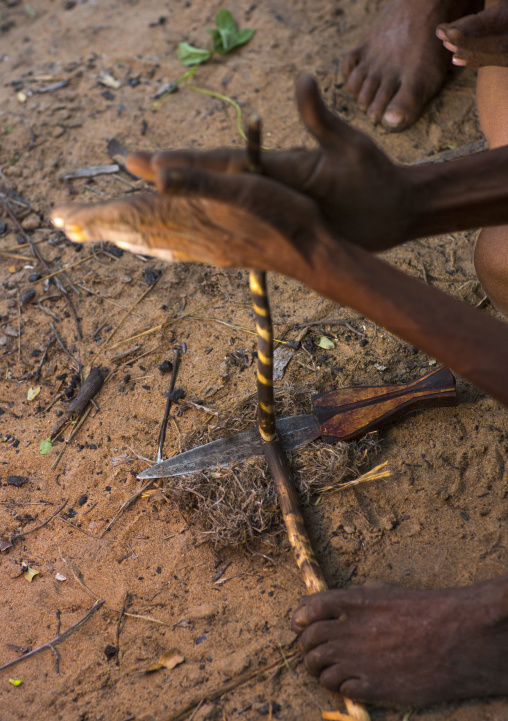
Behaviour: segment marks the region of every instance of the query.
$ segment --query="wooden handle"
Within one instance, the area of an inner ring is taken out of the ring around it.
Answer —
[[[456,405],[455,379],[447,368],[439,368],[421,378],[409,383],[396,385],[367,387],[352,387],[317,395],[312,399],[316,415],[320,424],[323,440],[330,443],[340,440],[346,441],[358,438],[366,433],[394,420],[395,418],[418,408]]]

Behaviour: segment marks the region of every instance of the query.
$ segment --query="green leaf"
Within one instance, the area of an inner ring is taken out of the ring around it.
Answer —
[[[216,25],[219,31],[228,31],[234,34],[239,30],[234,19],[230,11],[222,7],[218,12],[216,16]]]
[[[320,348],[329,350],[335,348],[335,345],[331,339],[325,336],[321,336],[318,341],[318,345]]]
[[[212,36],[214,49],[217,52],[224,54],[224,50],[222,40],[220,33],[216,28],[210,28],[206,31]]]
[[[223,8],[218,12],[216,19],[216,28],[212,28],[207,30],[212,36],[215,51],[222,54],[226,54],[239,47],[247,43],[257,31],[249,29],[239,29],[230,12]]]
[[[211,59],[213,52],[207,50],[198,48],[184,42],[179,44],[178,51],[178,59],[186,66],[190,66],[202,64],[207,62]]]
[[[22,685],[23,681],[19,679],[14,679],[10,678],[9,681],[12,685],[17,687]]]
[[[39,450],[41,455],[46,455],[50,453],[52,449],[51,437],[48,437],[48,438],[42,441],[39,446]]]
[[[236,47],[242,46],[248,42],[253,36],[257,31],[254,29],[248,29],[240,29],[237,38],[237,43]]]

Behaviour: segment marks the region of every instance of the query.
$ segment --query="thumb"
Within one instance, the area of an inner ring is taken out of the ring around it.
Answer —
[[[296,83],[296,102],[302,120],[310,134],[314,136],[322,147],[338,147],[347,145],[355,138],[357,132],[330,110],[323,101],[316,78],[309,74],[301,74]]]

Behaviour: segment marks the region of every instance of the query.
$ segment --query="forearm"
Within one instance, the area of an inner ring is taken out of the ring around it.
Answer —
[[[414,166],[402,169],[409,187],[410,207],[406,209],[409,216],[407,239],[487,226],[508,224],[508,145],[494,150],[447,163]]]
[[[308,263],[297,263],[286,270],[318,292],[365,315],[375,322],[444,363],[503,403],[508,406],[508,325],[489,316],[403,273],[359,247],[345,242],[338,243],[320,230]]]

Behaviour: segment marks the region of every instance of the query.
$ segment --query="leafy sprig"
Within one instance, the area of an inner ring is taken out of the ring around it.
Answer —
[[[212,36],[213,44],[213,50],[209,50],[195,47],[185,42],[179,43],[178,54],[179,60],[186,66],[193,66],[203,64],[209,61],[213,56],[214,52],[224,55],[246,44],[252,38],[256,31],[253,29],[239,28],[230,12],[223,7],[217,14],[216,19],[216,28],[207,28],[207,32]]]

